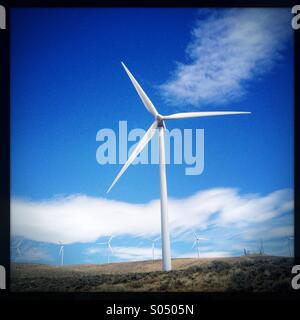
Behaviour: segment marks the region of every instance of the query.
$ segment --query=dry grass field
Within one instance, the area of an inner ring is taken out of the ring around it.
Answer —
[[[219,258],[184,259],[172,259],[173,270],[169,272],[162,272],[160,259],[154,262],[150,261],[105,264],[101,265],[76,265],[59,267],[39,264],[26,264],[12,263],[11,272],[11,290],[21,292],[25,291],[46,292],[118,292],[122,291],[181,292],[224,292],[228,291],[259,292],[283,292],[291,290],[291,270],[293,263],[293,258],[266,256],[249,256],[245,257]]]

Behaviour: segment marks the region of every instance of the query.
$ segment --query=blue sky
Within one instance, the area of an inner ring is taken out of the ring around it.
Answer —
[[[193,248],[193,229],[210,239],[204,243],[200,251],[204,256],[239,255],[245,247],[253,251],[258,250],[259,239],[264,238],[265,250],[271,254],[288,255],[287,236],[293,235],[293,45],[289,9],[235,10],[187,9],[13,9],[11,20],[11,171],[12,217],[12,255],[15,260],[50,263],[58,263],[58,241],[65,241],[65,264],[106,262],[105,249],[95,243],[105,241],[112,233],[115,250],[112,262],[151,258],[151,248],[145,237],[157,237],[160,233],[158,165],[135,165],[130,167],[108,196],[106,192],[122,165],[99,165],[96,160],[96,151],[100,143],[96,139],[97,131],[105,127],[118,131],[118,120],[128,120],[128,130],[135,128],[147,129],[153,120],[142,104],[120,63],[124,61],[162,114],[198,110],[240,110],[251,111],[252,115],[190,119],[167,123],[168,128],[205,129],[205,166],[202,175],[191,176],[185,175],[185,165],[169,164],[167,168],[172,252],[173,256],[195,256],[196,252]],[[14,249],[18,241],[24,237],[22,255],[18,258]],[[271,29],[269,23],[275,18],[278,24]],[[156,255],[160,254],[158,241]]]

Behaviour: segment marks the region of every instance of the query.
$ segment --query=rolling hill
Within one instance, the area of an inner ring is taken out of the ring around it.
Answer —
[[[161,260],[151,261],[128,262],[97,265],[84,265],[52,266],[39,264],[11,263],[11,291],[16,292],[34,291],[39,292],[115,292],[126,291],[169,292],[223,292],[227,291],[268,292],[283,292],[291,290],[291,270],[294,258],[253,255],[249,256],[225,258],[177,259],[172,259],[173,270],[169,272],[161,272]]]

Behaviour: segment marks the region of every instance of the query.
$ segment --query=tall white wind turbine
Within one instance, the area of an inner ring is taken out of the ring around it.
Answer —
[[[194,242],[192,247],[198,246],[197,247],[197,256],[199,260],[200,256],[200,252],[199,249],[200,245],[200,241],[205,241],[209,239],[202,237],[199,235],[198,235],[194,232],[195,241]]]
[[[60,247],[59,254],[59,255],[61,258],[61,266],[63,266],[64,260],[64,247],[65,245],[61,242],[59,241],[58,243]]]
[[[103,245],[107,245],[107,263],[111,262],[110,261],[110,254],[111,254],[115,253],[113,251],[113,249],[111,245],[111,241],[113,238],[113,236],[111,236],[107,242],[98,243],[96,244]]]
[[[171,270],[171,265],[170,242],[168,220],[167,189],[165,161],[165,142],[164,138],[165,134],[165,127],[164,120],[169,120],[202,117],[241,114],[248,114],[251,112],[229,111],[217,111],[195,112],[178,113],[169,115],[161,115],[157,110],[137,81],[122,61],[122,65],[146,108],[154,117],[154,121],[143,137],[139,142],[107,191],[108,193],[130,165],[144,148],[154,135],[157,128],[159,131],[159,154],[160,176],[160,193],[161,215],[161,226],[163,271],[167,271]]]

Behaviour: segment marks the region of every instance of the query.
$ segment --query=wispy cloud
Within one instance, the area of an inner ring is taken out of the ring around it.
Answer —
[[[192,39],[186,50],[187,62],[183,63],[178,63],[171,79],[161,86],[162,92],[167,101],[173,104],[183,103],[198,106],[202,103],[226,103],[242,96],[247,90],[248,81],[259,78],[275,64],[280,58],[288,38],[292,40],[292,33],[290,25],[290,10],[284,9],[277,9],[261,8],[259,9],[235,9],[200,11],[198,19],[192,33]]]
[[[24,237],[28,239],[56,244],[61,241],[67,244],[78,242],[94,242],[100,237],[109,235],[120,236],[135,236],[152,237],[160,235],[160,217],[159,200],[154,200],[145,204],[133,204],[120,201],[114,201],[102,198],[95,198],[82,195],[76,195],[63,198],[46,201],[33,201],[21,199],[11,199],[11,215],[12,235]],[[179,199],[169,199],[169,214],[171,234],[177,238],[184,235],[192,230],[197,229],[209,232],[211,226],[222,228],[230,227],[230,230],[245,230],[242,228],[259,228],[269,233],[271,228],[286,227],[288,222],[280,225],[276,224],[276,220],[293,210],[293,195],[291,189],[281,189],[266,195],[250,194],[241,194],[238,190],[230,188],[214,188],[198,192],[190,197]],[[280,230],[273,233],[280,234]]]
[[[89,247],[84,250],[84,254],[89,255],[101,254],[105,252],[107,249],[103,247],[97,246],[91,246],[93,247]]]
[[[113,252],[111,255],[115,258],[122,259],[120,260],[134,261],[147,260],[152,259],[152,248],[151,246],[147,247],[125,246],[115,246],[117,247],[113,247]],[[102,254],[106,254],[106,250],[102,248],[93,246],[92,247],[86,248],[84,252],[87,255]],[[161,249],[157,248],[154,249],[154,255],[156,259],[161,258]]]
[[[273,226],[266,232],[265,228],[251,228],[243,233],[240,238],[247,240],[258,239],[260,238],[266,240],[272,240],[276,238],[286,238],[289,236],[293,236],[294,231],[293,230],[293,225],[283,225],[285,226],[277,227]]]
[[[32,247],[25,247],[27,248],[23,248],[20,254],[21,255],[15,255],[13,252],[13,260],[21,262],[36,262],[45,261],[49,262],[53,261],[53,258],[48,250],[44,248]]]
[[[151,246],[147,247],[127,246],[118,246],[113,248],[112,260],[115,259],[120,260],[131,261],[152,260],[152,250]],[[226,257],[231,255],[231,252],[223,251],[218,251],[208,250],[204,247],[201,247],[201,251],[199,252],[199,256],[203,258],[220,257]],[[181,253],[175,250],[172,251],[172,258],[186,258],[197,257],[197,253],[196,249],[188,252]],[[87,255],[103,254],[107,254],[103,248],[93,246],[85,249],[84,253]],[[155,248],[154,255],[155,259],[161,259],[161,248]]]
[[[114,250],[114,255],[121,259],[133,261],[146,260],[148,260],[152,258],[152,250],[151,246],[147,247],[136,247],[132,246],[130,247],[115,247]],[[161,258],[161,249],[155,248],[154,253],[155,258]]]

